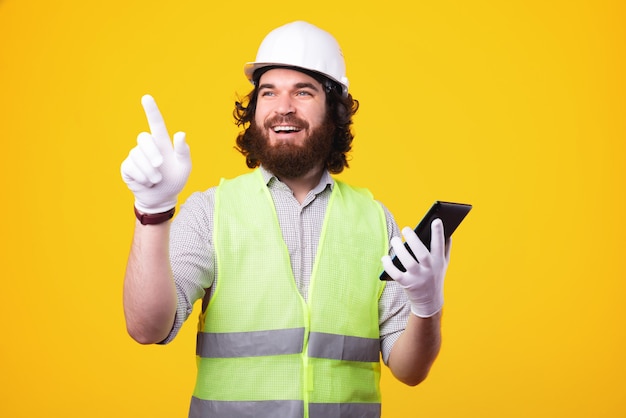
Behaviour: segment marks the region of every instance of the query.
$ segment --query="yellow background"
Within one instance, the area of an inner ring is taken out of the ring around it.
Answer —
[[[183,417],[193,385],[196,310],[176,341],[165,347],[137,345],[126,335],[121,304],[122,279],[133,226],[132,195],[120,179],[119,166],[140,131],[147,129],[139,98],[149,92],[157,99],[171,132],[185,129],[192,151],[194,170],[181,198],[246,170],[243,159],[233,148],[236,131],[231,114],[235,98],[250,89],[242,73],[243,62],[254,59],[259,42],[270,29],[294,19],[306,19],[333,33],[343,47],[353,94],[360,102],[351,169],[340,176],[356,185],[367,186],[394,212],[400,226],[413,226],[435,199],[470,202],[475,208],[455,235],[452,261],[447,278],[443,350],[428,380],[416,388],[407,388],[383,375],[384,417],[626,417],[625,191],[626,87],[626,7],[623,1],[425,1],[347,2],[324,0],[314,2],[70,1],[0,0],[0,174],[3,217],[1,259],[0,417]]]

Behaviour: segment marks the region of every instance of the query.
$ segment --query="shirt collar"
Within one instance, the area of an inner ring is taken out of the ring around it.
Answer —
[[[328,186],[332,190],[334,186],[334,180],[328,171],[329,170],[324,170],[320,179],[319,183],[313,190],[314,193],[317,194],[324,190]],[[279,181],[279,179],[269,171],[262,166],[260,166],[260,170],[266,185],[269,185],[271,180]]]

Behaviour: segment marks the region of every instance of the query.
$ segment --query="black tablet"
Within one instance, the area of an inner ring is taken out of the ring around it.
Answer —
[[[431,234],[431,224],[433,220],[438,218],[442,220],[444,227],[444,233],[446,240],[451,236],[472,208],[472,205],[467,204],[441,201],[436,201],[419,223],[414,230],[426,247],[430,250]],[[393,261],[394,265],[402,271],[406,271],[396,256],[394,256]],[[380,280],[392,280],[384,270],[380,276]],[[405,246],[411,255],[415,257],[413,253],[405,241]]]

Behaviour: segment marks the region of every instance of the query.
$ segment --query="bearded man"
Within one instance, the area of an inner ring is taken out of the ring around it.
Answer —
[[[443,298],[443,281],[450,254],[440,220],[433,221],[430,252],[408,227],[402,231],[415,258],[405,249],[392,214],[365,189],[355,188],[332,177],[348,166],[347,157],[353,138],[350,128],[359,103],[349,94],[344,59],[337,41],[329,33],[300,20],[270,31],[259,48],[256,61],[244,65],[244,72],[255,88],[233,111],[237,123],[244,128],[236,143],[252,171],[190,196],[172,223],[177,197],[191,170],[190,153],[183,133],[174,134],[173,145],[152,96],[141,99],[152,131],[139,134],[136,145],[122,164],[122,177],[134,194],[137,220],[124,284],[124,308],[129,335],[142,344],[170,343],[188,317],[195,301],[203,297],[196,351],[198,370],[189,417],[381,417],[380,358],[400,381],[413,386],[425,379],[440,349],[440,321]],[[396,252],[407,271],[397,270],[389,257]],[[383,269],[396,281],[382,282],[377,278]]]

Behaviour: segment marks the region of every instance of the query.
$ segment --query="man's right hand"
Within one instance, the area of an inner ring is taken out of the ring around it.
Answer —
[[[150,133],[144,132],[140,133],[137,138],[137,144],[121,164],[121,173],[124,181],[135,196],[135,206],[140,212],[151,214],[166,212],[176,206],[178,195],[185,185],[191,170],[191,163],[189,146],[185,141],[185,132],[178,132],[174,135],[172,143],[161,114],[153,98],[149,95],[144,95],[141,100],[150,128]]]

